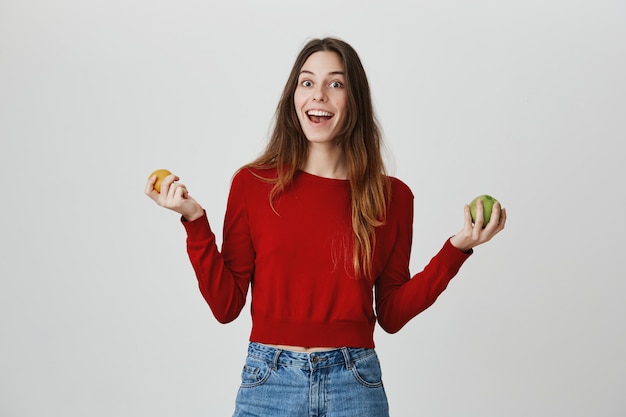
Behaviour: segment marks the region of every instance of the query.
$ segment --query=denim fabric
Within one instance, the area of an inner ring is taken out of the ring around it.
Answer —
[[[234,417],[389,417],[387,398],[381,378],[381,369],[375,349],[359,348],[344,348],[321,352],[304,353],[278,349],[253,342],[249,344],[247,359],[242,371],[241,384],[237,396]]]

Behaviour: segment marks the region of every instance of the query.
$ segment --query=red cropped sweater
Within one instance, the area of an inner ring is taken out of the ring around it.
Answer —
[[[452,246],[449,239],[421,272],[412,277],[408,269],[412,242],[413,194],[405,184],[396,178],[391,177],[391,199],[385,224],[376,229],[376,243],[373,261],[373,280],[354,278],[352,263],[352,235],[349,181],[324,178],[298,171],[292,184],[276,199],[273,210],[269,202],[269,193],[272,185],[258,178],[275,176],[275,170],[242,169],[233,178],[225,216],[221,251],[217,248],[215,237],[205,216],[191,222],[183,222],[187,235],[187,250],[198,280],[201,293],[218,321],[226,323],[237,318],[246,302],[248,288],[251,288],[252,342],[312,347],[330,346],[374,347],[373,333],[376,320],[386,332],[395,333],[411,319],[434,303],[471,253],[465,253]]]

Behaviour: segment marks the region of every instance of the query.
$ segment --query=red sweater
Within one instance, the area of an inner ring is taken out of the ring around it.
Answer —
[[[218,250],[214,235],[205,216],[191,222],[183,222],[187,235],[187,250],[198,280],[200,290],[218,321],[225,323],[237,318],[246,302],[248,287],[252,292],[251,303],[252,325],[250,340],[261,343],[316,347],[327,346],[374,347],[373,333],[376,320],[385,331],[395,333],[411,319],[434,303],[471,253],[465,253],[455,248],[448,240],[423,271],[411,277],[409,263],[412,242],[413,194],[399,179],[391,178],[391,201],[385,225],[376,228],[376,245],[373,264],[374,280],[354,278],[352,272],[352,236],[349,181],[324,178],[299,171],[292,184],[275,202],[276,213],[270,205],[268,195],[272,185],[257,178],[250,169],[243,169],[233,177],[224,223],[222,250]],[[271,177],[276,171],[259,171],[257,175]]]

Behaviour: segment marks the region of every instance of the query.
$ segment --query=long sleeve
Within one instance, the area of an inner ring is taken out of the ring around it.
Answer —
[[[231,186],[224,223],[223,243],[221,253],[217,248],[215,236],[209,225],[206,215],[191,222],[183,222],[187,235],[187,251],[198,281],[200,291],[217,320],[222,323],[227,323],[237,318],[245,304],[249,285],[253,275],[254,267],[254,252],[249,231],[247,210],[245,202],[245,191],[244,186],[236,175]]]
[[[413,229],[413,196],[409,189],[402,183],[396,181],[385,237],[391,239],[395,238],[393,245],[389,245],[390,249],[389,256],[375,284],[377,318],[380,325],[387,332],[394,333],[400,330],[406,323],[432,305],[440,295],[447,287],[450,281],[458,272],[463,263],[468,259],[472,252],[465,253],[454,247],[448,239],[440,250],[431,260],[422,271],[412,276],[409,271],[409,266]]]
[[[373,335],[376,321],[388,332],[395,332],[435,301],[469,255],[460,251],[447,242],[421,273],[410,276],[409,261],[412,240],[413,196],[409,188],[396,178],[392,180],[391,202],[385,224],[377,228],[373,268],[374,280],[355,277],[352,265],[352,225],[349,181],[318,177],[301,171],[271,205],[269,197],[276,171],[244,168],[233,177],[225,216],[221,251],[217,248],[215,236],[206,217],[183,223],[187,233],[187,250],[198,281],[200,290],[217,320],[225,324],[237,318],[246,304],[248,291],[251,291],[251,309],[252,325],[250,340],[262,343],[304,346],[333,346],[374,347]]]

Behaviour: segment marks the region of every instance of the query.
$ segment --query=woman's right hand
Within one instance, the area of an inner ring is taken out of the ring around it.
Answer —
[[[188,221],[192,221],[204,215],[204,211],[201,205],[189,195],[185,185],[178,183],[179,177],[172,174],[168,176],[162,181],[160,194],[154,189],[154,185],[157,179],[156,175],[151,176],[148,180],[145,190],[145,194],[162,207],[172,210],[178,213]]]

